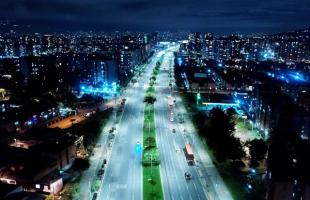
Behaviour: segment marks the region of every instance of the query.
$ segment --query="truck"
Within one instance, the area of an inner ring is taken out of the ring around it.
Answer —
[[[177,116],[179,123],[184,123],[184,115],[180,113],[178,113]]]
[[[194,155],[190,144],[186,144],[184,148],[184,153],[187,161],[189,165],[194,165]]]
[[[168,105],[170,108],[173,107],[174,103],[173,96],[172,98],[169,94],[167,97],[167,101]]]

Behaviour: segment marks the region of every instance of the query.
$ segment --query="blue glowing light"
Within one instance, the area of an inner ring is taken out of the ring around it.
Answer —
[[[265,60],[270,59],[274,59],[275,55],[275,53],[270,49],[266,50],[263,50],[265,51],[261,52],[262,59]]]
[[[113,94],[117,93],[118,84],[116,82],[110,83],[112,84],[105,83],[100,87],[87,86],[84,85],[80,86],[81,90],[80,94],[87,94],[104,95]]]
[[[182,65],[183,61],[182,63],[182,58],[178,57],[177,60],[177,62],[179,66]]]
[[[247,184],[248,189],[252,190],[250,189],[252,189],[252,185],[251,184]]]
[[[32,120],[34,124],[35,123],[38,121],[38,120],[36,116],[33,116]]]
[[[308,82],[306,81],[310,78],[306,78],[308,77],[304,75],[299,73],[300,72],[292,72],[288,73],[288,75],[289,76],[291,80],[299,82]]]
[[[268,72],[267,75],[273,78],[275,77],[275,74],[270,72]]]
[[[268,54],[266,53],[262,56],[264,56],[264,58],[268,58]]]
[[[140,143],[136,143],[135,148],[135,153],[140,153],[142,149],[142,148]]]

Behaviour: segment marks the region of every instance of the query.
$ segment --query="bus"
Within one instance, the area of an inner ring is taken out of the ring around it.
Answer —
[[[191,144],[186,144],[184,148],[184,151],[186,159],[189,165],[194,165],[194,155],[192,151],[192,149],[190,145]]]

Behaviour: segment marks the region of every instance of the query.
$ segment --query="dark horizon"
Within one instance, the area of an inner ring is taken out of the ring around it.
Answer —
[[[309,27],[310,9],[310,4],[307,0],[302,0],[298,2],[291,0],[272,0],[267,2],[238,0],[233,2],[226,0],[222,0],[215,2],[198,0],[194,2],[181,0],[171,0],[167,2],[161,0],[157,1],[141,0],[119,0],[113,1],[107,0],[103,1],[93,0],[89,1],[81,0],[76,1],[68,0],[42,1],[32,0],[28,1],[12,0],[8,2],[0,2],[0,19],[7,20],[5,19],[13,20],[21,24],[31,24],[34,32],[89,31],[123,31],[127,30],[134,31],[179,31],[177,30],[212,32],[218,35],[223,35],[239,33],[240,34],[269,34],[290,31],[307,28]]]
[[[231,32],[227,31],[223,32],[219,32],[213,31],[209,29],[177,29],[143,29],[136,27],[137,28],[127,27],[129,28],[123,27],[116,27],[111,25],[109,29],[103,29],[99,27],[92,26],[86,25],[88,26],[81,27],[77,24],[76,26],[72,26],[69,28],[62,27],[48,26],[40,24],[32,24],[24,22],[13,20],[0,20],[1,21],[10,21],[11,23],[10,25],[2,28],[1,32],[8,32],[12,29],[18,33],[34,34],[32,33],[49,34],[75,33],[81,32],[110,33],[119,31],[120,32],[124,32],[128,31],[132,33],[143,32],[170,32],[174,33],[179,32],[206,32],[213,33],[217,36],[221,36],[234,35],[238,34],[246,36],[261,35],[270,35],[283,33],[299,31],[307,29],[310,29],[310,26],[298,27],[294,28],[282,29],[271,31],[263,31],[258,29],[255,31],[250,32],[234,31]]]

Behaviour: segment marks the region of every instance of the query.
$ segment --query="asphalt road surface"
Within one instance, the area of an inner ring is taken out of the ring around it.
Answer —
[[[162,70],[157,79],[156,96],[157,100],[155,104],[155,121],[156,125],[157,141],[160,153],[161,162],[160,167],[161,177],[165,200],[206,200],[207,198],[203,189],[202,184],[200,181],[196,166],[190,166],[187,162],[183,151],[186,141],[182,132],[178,126],[175,115],[174,110],[169,108],[167,100],[167,96],[170,95],[169,79],[167,70],[169,67],[170,63],[173,58],[173,52],[168,52],[165,56],[163,64],[161,68]],[[189,172],[193,178],[189,181],[185,180],[185,172]],[[171,116],[175,120],[171,121]],[[172,129],[177,131],[173,133]]]
[[[136,152],[135,148],[137,141],[142,142],[142,137],[144,113],[144,104],[143,102],[146,90],[152,70],[158,58],[154,58],[151,63],[146,66],[145,71],[139,79],[137,83],[130,83],[125,94],[126,102],[122,119],[119,125],[119,130],[116,131],[117,133],[113,147],[111,156],[103,179],[103,183],[101,191],[100,190],[98,199],[109,200],[142,200],[142,176],[141,153]]]

